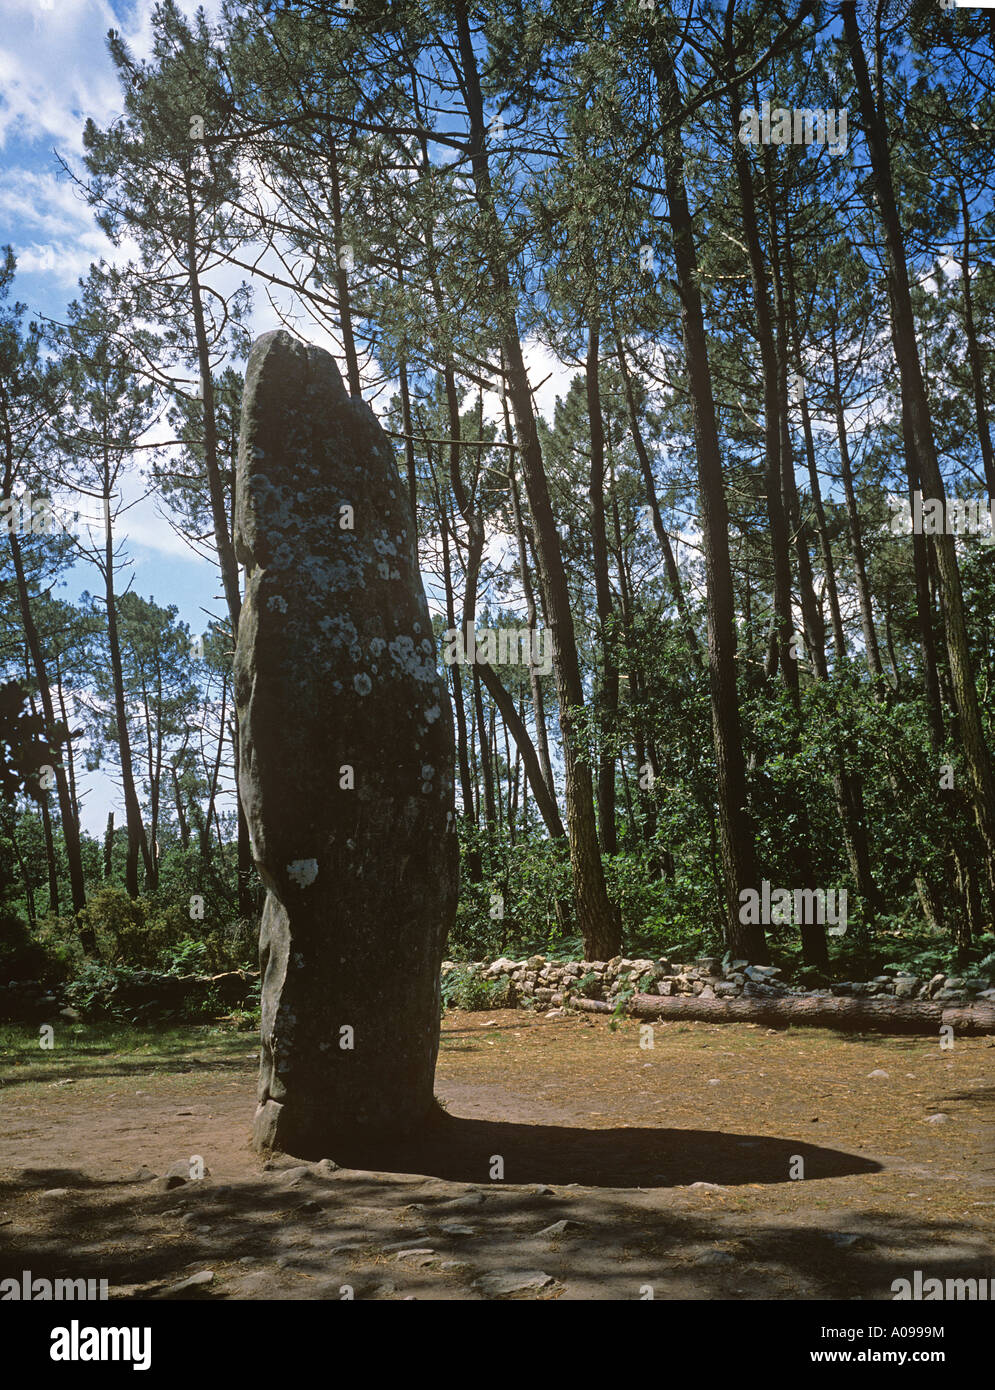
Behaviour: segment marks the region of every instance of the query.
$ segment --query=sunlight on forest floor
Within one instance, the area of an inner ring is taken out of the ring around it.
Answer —
[[[914,1272],[959,1278],[989,1276],[995,1216],[992,1040],[964,1039],[947,1052],[930,1039],[843,1035],[809,1028],[774,1032],[754,1025],[656,1024],[650,1037],[637,1023],[576,1016],[548,1020],[518,1011],[445,1015],[436,1089],[446,1113],[428,1137],[410,1143],[379,1171],[322,1172],[282,1159],[266,1170],[247,1145],[254,1095],[256,1036],[217,1026],[159,1030],[77,1025],[46,1052],[28,1027],[4,1030],[0,1277],[25,1269],[61,1277],[106,1277],[114,1296],[161,1296],[194,1271],[212,1270],[214,1280],[181,1296],[275,1298],[420,1298],[663,1298],[891,1298],[891,1282]],[[143,1165],[156,1174],[198,1154],[209,1176],[165,1193],[135,1175]]]

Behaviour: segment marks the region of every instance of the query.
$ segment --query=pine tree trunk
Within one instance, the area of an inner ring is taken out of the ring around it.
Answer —
[[[835,568],[816,459],[813,434],[806,390],[803,385],[799,404],[808,477],[819,540],[834,643],[834,664],[843,661],[847,653],[846,639],[843,626]],[[801,361],[801,346],[794,283],[794,263],[792,251],[792,237],[787,235],[784,244],[784,268],[786,296],[794,360],[800,375]]]
[[[215,543],[229,618],[233,648],[237,638],[241,607],[241,586],[233,536],[233,524],[236,501],[233,480],[230,518],[226,513],[224,485],[218,458],[217,420],[209,350],[199,277],[196,236],[197,228],[189,166],[186,171],[187,229],[187,265],[203,404],[204,458]],[[235,785],[237,808],[237,889],[239,915],[247,918],[254,914],[255,901],[252,847],[239,789],[238,744],[236,724],[235,751]],[[344,339],[351,329],[345,271],[338,268],[338,232],[336,228],[336,274],[344,280],[345,304],[343,309],[343,283],[338,288]],[[358,366],[350,367],[350,390],[359,394]],[[337,181],[333,181],[333,197],[337,198]],[[207,832],[209,837],[211,819],[207,818]],[[334,171],[334,147],[332,143],[332,166]]]
[[[80,805],[77,790],[75,770],[75,756],[73,746],[74,739],[69,736],[64,746],[69,793],[75,819],[78,825],[80,817]],[[70,732],[68,715],[62,681],[61,660],[58,652],[55,654],[55,691],[57,696],[61,721],[65,729]]]
[[[881,114],[874,105],[856,19],[855,0],[844,0],[841,8],[876,185],[885,239],[891,287],[893,345],[903,387],[903,405],[909,412],[911,438],[925,495],[938,500],[946,509],[946,494],[938,463],[929,407],[918,352],[905,253],[892,180],[886,133]],[[954,702],[959,718],[959,731],[973,788],[974,811],[990,858],[995,855],[995,783],[982,723],[965,615],[954,537],[944,532],[931,538],[939,574]]]
[[[493,201],[486,148],[483,98],[465,1],[455,0],[454,13],[470,129],[469,144],[474,191],[489,246],[488,269],[497,302],[495,308],[507,370],[507,387],[521,451],[523,475],[533,520],[540,577],[553,644],[553,656],[560,710],[569,844],[578,920],[588,958],[609,959],[621,950],[621,929],[618,913],[609,900],[599,848],[590,768],[581,758],[574,711],[583,707],[584,697],[571,610],[533,408],[531,391],[518,329],[507,261],[501,257],[506,238]]]
[[[40,807],[45,845],[49,892],[49,910],[57,916],[59,912],[59,898],[58,869],[51,817],[47,795],[40,803]],[[37,709],[33,695],[29,695],[29,705],[32,716],[37,717]],[[29,653],[26,652],[26,670],[30,680]],[[29,907],[32,923],[34,911],[33,897]],[[30,886],[25,879],[26,889]],[[65,725],[64,711],[62,721]]]
[[[113,810],[108,813],[107,825],[105,831],[103,849],[103,875],[106,882],[112,878],[113,864],[114,816]]]
[[[24,889],[28,924],[30,928],[35,929],[37,918],[34,891],[28,870],[21,851],[14,824],[12,823],[9,830],[9,836],[20,873]]]
[[[54,915],[58,915],[60,910],[60,901],[58,877],[58,867],[56,857],[51,814],[46,800],[41,803],[41,812],[46,850],[46,857],[48,880],[49,911]]]
[[[793,704],[794,724],[790,731],[789,754],[796,754],[799,746],[800,688],[798,661],[792,641],[793,632],[790,537],[789,522],[798,537],[799,583],[804,626],[817,647],[811,652],[817,673],[826,674],[824,643],[812,586],[810,560],[801,530],[788,418],[786,317],[776,252],[776,226],[772,210],[770,215],[771,267],[775,295],[776,331],[767,289],[769,273],[761,242],[751,166],[739,137],[739,121],[734,89],[730,110],[735,165],[750,272],[763,381],[766,498],[770,535],[774,589],[774,625],[781,676]],[[789,788],[785,795],[785,821],[796,826],[789,845],[793,882],[801,887],[815,888],[811,849],[811,828],[807,805],[796,790]],[[828,950],[825,927],[817,923],[801,924],[802,955],[805,963],[821,970],[828,969]],[[773,183],[769,151],[764,151],[767,190]]]
[[[528,546],[522,514],[513,455],[509,464],[510,482],[510,497],[519,553],[519,562],[529,630],[533,633],[538,632],[538,616],[534,590],[529,569]],[[555,806],[556,798],[556,788],[551,764],[542,685],[537,667],[530,662],[529,675],[536,731],[536,746],[542,772],[549,794]],[[507,416],[507,405],[505,401],[506,431],[510,443],[511,426]]]
[[[405,450],[409,499],[416,540],[418,519],[417,500],[417,477],[416,460],[413,435],[413,427],[408,379],[407,363],[401,359],[398,365],[402,414],[402,426],[405,436]]]
[[[930,560],[926,537],[914,530],[911,538],[916,594],[916,617],[922,660],[923,687],[926,700],[931,743],[934,750],[939,750],[945,739],[945,724],[938,664],[932,591],[930,581]],[[909,412],[902,406],[903,446],[910,510],[914,502],[914,495],[921,487],[914,445],[912,438]]]
[[[754,963],[767,963],[768,953],[762,926],[740,922],[740,892],[756,888],[754,833],[748,807],[737,684],[734,594],[729,551],[729,525],[702,306],[693,225],[686,195],[680,126],[665,138],[664,170],[672,233],[699,479],[708,612],[708,666],[718,800],[719,842],[726,902],[726,941],[733,953]],[[661,118],[668,126],[682,106],[671,58],[660,39],[655,45],[653,63],[658,83]]]
[[[797,359],[799,355],[793,289],[790,232],[784,238],[785,269],[782,277],[781,252],[773,206],[770,219],[773,276],[782,372],[782,450],[786,464],[784,475],[788,511],[795,537],[801,602],[816,680],[828,680],[824,624],[816,599],[813,575],[796,482],[788,416],[787,370],[789,333]],[[849,773],[841,751],[833,771],[834,792],[852,877],[872,918],[879,903],[870,861],[870,853],[860,778]],[[837,654],[846,653],[831,553],[825,531],[825,523],[807,408],[806,390],[803,379],[799,403],[803,419],[809,472],[820,523]],[[809,927],[809,949],[805,961],[824,970],[829,968],[828,943],[824,926]],[[810,819],[805,808],[805,829],[810,836]]]
[[[152,706],[144,680],[144,668],[142,674],[142,707],[145,727],[149,788],[149,823],[147,829],[147,837],[149,848],[149,857],[146,868],[145,881],[145,890],[154,890],[158,881],[158,861],[157,840],[158,818],[158,779],[155,769],[154,739],[152,729]],[[159,708],[161,712],[161,697]]]
[[[47,734],[51,735],[56,724],[50,681],[39,634],[32,614],[20,542],[12,529],[8,536],[14,568],[20,614],[38,688]],[[65,769],[61,759],[53,766],[63,839],[66,848],[74,915],[80,912],[87,906],[79,827]],[[91,957],[97,954],[96,938],[89,927],[80,925],[80,939],[84,952]]]
[[[781,463],[784,503],[795,548],[799,594],[807,646],[817,679],[825,679],[828,675],[824,621],[816,594],[808,540],[808,521],[802,515],[796,477],[789,413],[788,373],[790,364],[788,311],[782,276],[780,243],[773,193],[769,193],[768,219],[776,330],[775,341],[777,357]],[[773,188],[773,179],[768,177],[768,189]]]
[[[693,664],[700,670],[702,666],[701,648],[689,615],[679,570],[669,536],[664,526],[658,503],[651,463],[640,426],[633,389],[623,346],[620,338],[616,338],[616,353],[624,385],[633,441],[643,478],[654,531],[662,553],[669,583],[682,628],[685,634]]]
[[[484,818],[488,834],[492,833],[496,822],[496,812],[493,771],[490,750],[489,731],[483,703],[479,669],[475,664],[472,670],[472,691],[475,710],[479,757],[483,783],[484,801]]]
[[[222,698],[219,722],[219,728],[214,761],[208,788],[208,802],[205,820],[200,836],[200,852],[202,861],[207,864],[212,856],[212,825],[215,813],[215,807],[225,740],[227,705],[228,681],[224,678],[222,688]]]
[[[858,596],[867,665],[872,677],[879,678],[883,676],[883,669],[874,621],[870,589],[867,577],[865,555],[855,492],[843,401],[835,322],[831,334],[831,350],[833,373],[833,400],[842,480],[844,489],[854,568],[854,577]]]
[[[761,360],[764,416],[765,489],[772,561],[774,626],[778,665],[784,685],[797,705],[799,683],[798,664],[792,653],[793,622],[791,602],[791,576],[788,522],[785,511],[781,455],[781,425],[778,360],[767,295],[767,269],[759,237],[752,171],[744,147],[739,139],[738,102],[732,101],[729,107],[734,166],[740,195],[743,229],[749,260],[758,346]]]
[[[605,514],[605,440],[599,377],[600,333],[599,324],[596,319],[589,327],[585,375],[590,441],[590,468],[588,493],[591,513],[592,557],[595,586],[595,597],[602,652],[602,672],[597,701],[600,718],[600,745],[597,790],[599,837],[602,850],[606,855],[618,852],[615,819],[616,781],[615,757],[611,747],[618,712],[619,674],[612,648],[610,626],[613,610],[608,568],[608,553]]]
[[[449,666],[453,689],[453,702],[456,728],[457,760],[459,766],[463,818],[471,827],[476,824],[472,777],[468,747],[467,725],[461,672],[458,662]],[[440,499],[439,510],[442,537],[444,593],[449,631],[457,631],[449,536],[448,510]],[[479,882],[480,876],[479,856],[474,849],[468,857],[468,872],[472,882]]]
[[[186,177],[187,221],[187,266],[203,407],[203,450],[215,543],[232,633],[232,642],[236,638],[241,605],[239,574],[225,502],[224,487],[218,456],[217,419],[209,348],[198,268],[196,234],[197,226],[189,168]]]
[[[514,739],[541,815],[551,836],[555,838],[563,838],[565,833],[556,802],[549,792],[535,746],[509,692],[504,686],[497,673],[489,663],[478,661],[474,668],[501,714],[506,726]]]
[[[334,275],[336,286],[341,336],[347,369],[347,377],[350,395],[361,398],[362,391],[352,320],[351,296],[348,279],[348,266],[344,252],[344,247],[341,198],[334,134],[331,130],[330,125],[326,125],[326,151],[328,159],[331,183],[331,203],[335,259]]]
[[[185,810],[180,786],[175,765],[172,769],[172,777],[174,800],[177,816],[177,821],[180,837],[181,847],[185,850],[189,847],[190,832]]]
[[[985,376],[975,322],[970,272],[971,224],[969,208],[963,181],[956,178],[961,203],[963,227],[963,256],[961,264],[962,289],[964,306],[965,342],[971,375],[975,412],[975,421],[985,474],[989,503],[995,502],[995,458],[986,403]]]

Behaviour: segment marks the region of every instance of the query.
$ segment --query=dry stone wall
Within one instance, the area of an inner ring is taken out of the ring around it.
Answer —
[[[575,995],[616,1005],[621,995],[635,992],[666,997],[683,996],[721,999],[831,995],[837,997],[932,1000],[952,1006],[995,1001],[995,991],[983,977],[934,975],[928,979],[903,972],[883,973],[870,981],[838,983],[816,991],[783,981],[778,966],[756,966],[730,957],[701,956],[686,964],[660,959],[617,957],[610,961],[559,961],[537,955],[517,960],[506,957],[464,964],[443,961],[443,982],[454,970],[468,971],[495,988],[489,1007],[523,1007],[546,1013],[560,1009]]]

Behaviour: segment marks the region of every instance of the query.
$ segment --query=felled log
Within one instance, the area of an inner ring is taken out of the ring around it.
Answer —
[[[951,1007],[930,1001],[883,998],[861,999],[823,995],[721,999],[696,996],[658,996],[635,993],[624,1008],[628,1016],[659,1021],[744,1022],[769,1026],[808,1025],[850,1032],[875,1032],[905,1034],[938,1035],[941,1026],[951,1026],[956,1036],[977,1036],[995,1033],[995,1006],[983,1003]],[[612,1005],[572,995],[571,1006],[587,1012],[612,1013]]]

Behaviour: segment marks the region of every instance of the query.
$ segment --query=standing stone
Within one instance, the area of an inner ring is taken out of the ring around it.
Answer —
[[[235,687],[240,733],[239,783],[257,867],[267,891],[261,926],[262,1014],[261,1074],[253,1137],[256,1148],[331,1159],[365,1142],[397,1138],[431,1116],[440,1019],[440,965],[457,895],[452,723],[419,570],[413,519],[388,440],[367,404],[348,396],[332,356],[279,330],[257,339],[246,367],[238,463],[235,544],[248,579],[235,654]]]

